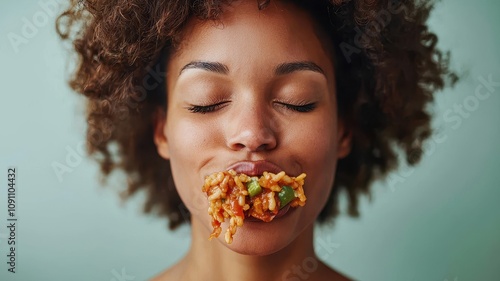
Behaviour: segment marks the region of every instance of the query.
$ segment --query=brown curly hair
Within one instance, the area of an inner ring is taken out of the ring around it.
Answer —
[[[294,4],[309,12],[330,38],[333,48],[339,114],[352,132],[352,149],[347,157],[339,160],[333,190],[327,203],[317,219],[321,222],[338,215],[338,191],[346,190],[349,200],[348,215],[358,216],[358,198],[362,193],[369,194],[369,187],[374,180],[381,178],[398,166],[398,150],[403,152],[409,165],[415,165],[421,158],[423,141],[431,135],[430,116],[426,109],[435,92],[446,86],[446,82],[454,83],[458,78],[449,68],[449,55],[436,48],[437,36],[428,30],[426,22],[434,3],[430,1],[366,0],[320,0],[316,1],[294,0]],[[114,170],[123,170],[128,178],[125,198],[143,190],[147,191],[146,213],[153,212],[168,217],[171,230],[189,219],[189,213],[177,194],[170,171],[169,162],[158,155],[152,138],[157,108],[166,107],[165,65],[169,55],[178,45],[180,32],[191,17],[216,21],[232,1],[226,0],[71,0],[70,6],[57,20],[57,31],[61,38],[72,43],[77,55],[77,65],[69,84],[74,90],[88,98],[87,113],[88,127],[87,136],[88,152],[99,162],[104,179]],[[265,9],[269,1],[255,0],[258,9]]]

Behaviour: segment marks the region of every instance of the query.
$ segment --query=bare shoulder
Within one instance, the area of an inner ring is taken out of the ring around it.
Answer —
[[[162,281],[173,280],[171,276],[171,271],[172,270],[168,269],[164,271],[155,276],[148,280],[151,281]]]
[[[148,280],[151,281],[166,281],[177,280],[181,280],[181,271],[182,263],[179,263],[167,269],[155,276]]]
[[[353,281],[355,280],[347,276],[332,268],[326,264],[322,262],[320,262],[318,268],[317,273],[315,276],[315,280],[321,280],[342,281]]]

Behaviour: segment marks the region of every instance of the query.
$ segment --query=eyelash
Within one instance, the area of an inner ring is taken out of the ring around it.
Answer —
[[[302,113],[310,112],[316,108],[316,103],[300,104],[296,105],[282,102],[277,102],[277,104],[286,108],[287,109]]]
[[[227,101],[223,101],[223,102],[216,103],[211,105],[193,105],[187,108],[190,112],[195,113],[207,114],[208,113],[213,112],[218,109],[219,109],[227,103],[229,103]],[[277,102],[277,104],[286,108],[287,109],[302,113],[310,112],[316,108],[316,103],[300,104],[298,105],[285,103],[283,102]]]
[[[195,113],[199,113],[204,114],[209,113],[221,108],[223,106],[227,103],[229,102],[227,101],[224,101],[209,105],[193,105],[187,108],[190,112]]]

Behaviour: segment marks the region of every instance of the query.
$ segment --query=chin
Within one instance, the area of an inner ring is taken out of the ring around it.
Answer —
[[[230,245],[225,243],[224,238],[219,238],[219,242],[232,251],[243,255],[256,256],[265,256],[273,254],[279,251],[284,248],[289,244],[291,239],[286,239],[289,237],[284,237],[278,233],[260,235],[256,234],[252,234],[247,231],[243,231],[240,229],[238,233],[234,236],[234,240]]]
[[[223,236],[225,230],[224,227],[222,233],[218,238],[219,242],[229,249],[242,255],[259,256],[265,256],[273,254],[283,249],[292,243],[304,230],[309,225],[300,225],[299,222],[298,216],[301,212],[294,212],[295,214],[274,220],[268,223],[264,222],[255,222],[245,221],[243,227],[239,227],[233,238],[233,242],[230,244],[226,244]]]

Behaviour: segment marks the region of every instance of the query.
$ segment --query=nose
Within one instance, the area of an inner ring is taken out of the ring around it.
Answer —
[[[228,122],[227,131],[227,146],[231,149],[236,151],[245,150],[249,152],[256,152],[270,150],[274,149],[277,145],[277,124],[276,120],[263,110],[258,110],[255,106],[254,108],[246,107],[245,108],[236,112]]]

